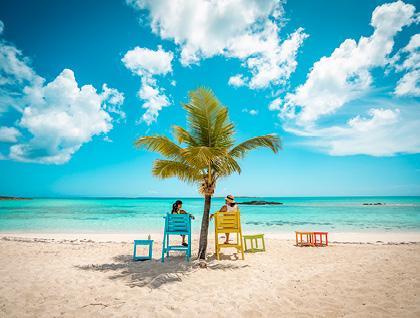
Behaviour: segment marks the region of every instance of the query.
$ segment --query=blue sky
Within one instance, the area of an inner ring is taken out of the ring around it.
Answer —
[[[229,110],[231,119],[237,124],[237,141],[261,134],[276,132],[283,140],[283,150],[276,156],[266,150],[255,151],[242,161],[243,173],[220,182],[215,194],[274,196],[361,195],[420,195],[420,82],[420,55],[419,16],[414,2],[354,1],[281,2],[269,0],[259,1],[182,1],[176,6],[169,0],[163,1],[1,1],[0,10],[0,194],[24,196],[196,196],[196,188],[173,180],[157,180],[151,176],[151,165],[157,155],[134,149],[133,140],[146,134],[169,134],[172,124],[185,125],[185,114],[179,103],[187,101],[187,92],[201,85],[210,87]]]

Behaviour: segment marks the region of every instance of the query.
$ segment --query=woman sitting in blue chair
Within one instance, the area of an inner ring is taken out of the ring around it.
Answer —
[[[171,214],[189,214],[184,210],[182,210],[182,201],[180,200],[178,200],[173,203],[172,208]],[[181,235],[182,239],[182,245],[184,246],[188,246],[188,243],[185,242],[185,235]],[[194,216],[190,214],[190,217],[190,218],[194,220],[195,218]]]

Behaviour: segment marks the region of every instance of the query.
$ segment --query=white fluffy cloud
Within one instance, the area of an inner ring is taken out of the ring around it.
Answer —
[[[17,142],[17,138],[22,134],[14,127],[10,127],[2,126],[4,127],[0,127],[0,142],[14,143]]]
[[[161,75],[165,75],[172,72],[172,64],[173,56],[172,52],[166,52],[159,46],[157,50],[153,50],[137,47],[127,52],[122,59],[122,61],[127,68],[133,73],[141,77],[141,84],[138,95],[144,102],[143,106],[146,110],[141,119],[148,125],[149,125],[156,121],[162,108],[170,105],[170,102],[164,91],[159,85],[155,77]]]
[[[90,141],[93,136],[109,132],[112,127],[112,118],[105,108],[106,103],[116,106],[123,102],[123,98],[120,93],[105,86],[104,92],[98,93],[92,85],[85,85],[79,88],[73,72],[66,68],[52,81],[46,85],[27,86],[24,90],[27,105],[24,109],[18,125],[30,133],[31,138],[24,142],[11,146],[9,158],[19,161],[53,164],[61,164],[69,161],[72,155],[85,143]]]
[[[411,38],[408,44],[401,50],[396,55],[394,59],[396,60],[395,65],[394,64],[396,70],[401,72],[402,71],[406,72],[398,82],[394,92],[398,96],[420,96],[420,34],[414,34]],[[398,63],[404,56],[406,56],[402,63]]]
[[[124,56],[122,60],[126,67],[134,73],[140,76],[147,75],[164,75],[172,71],[172,65],[173,53],[164,51],[161,47],[158,47],[158,50],[152,50],[145,48],[136,47],[132,50],[128,51]]]
[[[252,89],[258,89],[267,87],[271,84],[280,85],[284,85],[295,70],[297,66],[296,58],[298,50],[308,35],[300,28],[290,35],[286,40],[279,44],[278,27],[271,22],[267,22],[268,26],[264,32],[260,34],[255,34],[248,39],[237,39],[242,43],[248,40],[249,46],[255,48],[251,56],[246,58],[245,63],[251,73],[251,77],[247,85]],[[235,51],[232,51],[231,56],[237,56]]]
[[[375,67],[384,67],[388,62],[388,56],[392,50],[394,42],[394,37],[403,27],[412,23],[414,19],[415,6],[399,1],[379,6],[372,12],[371,26],[375,29],[370,37],[361,37],[358,42],[352,39],[347,39],[328,57],[324,57],[315,63],[304,84],[299,86],[294,93],[286,94],[283,115],[290,117],[296,117],[298,124],[307,125],[317,120],[322,116],[334,113],[342,106],[350,101],[360,97],[367,92],[371,85],[372,81],[370,70]]]
[[[109,132],[112,127],[113,116],[120,118],[126,116],[120,107],[124,100],[124,96],[118,90],[111,88],[104,84],[100,93],[91,85],[86,85],[79,87],[72,70],[66,69],[52,81],[46,84],[44,79],[35,72],[30,65],[28,60],[19,49],[1,39],[0,46],[0,113],[7,111],[10,107],[14,107],[20,116],[16,123],[17,127],[0,127],[0,141],[4,142],[13,143],[8,155],[3,154],[1,159],[10,159],[20,161],[53,164],[61,164],[69,161],[72,155],[85,143],[89,142],[93,136]]]
[[[285,127],[289,131],[299,135],[312,137],[312,141],[308,142],[310,146],[316,149],[324,151],[331,155],[339,156],[363,154],[374,156],[389,156],[401,153],[416,153],[420,152],[420,140],[418,137],[418,133],[420,125],[420,110],[414,104],[408,107],[391,109],[375,108],[370,109],[367,117],[357,116],[351,119],[343,126],[334,126],[326,128],[319,128],[311,130],[301,130]]]
[[[417,95],[415,88],[419,77],[418,72],[419,58],[417,54],[419,38],[415,35],[407,46],[394,57],[390,57],[394,44],[394,37],[405,27],[416,21],[415,6],[398,1],[379,6],[373,11],[371,22],[373,33],[368,37],[362,37],[357,41],[348,38],[329,56],[325,56],[315,63],[307,76],[305,83],[297,87],[295,91],[273,100],[269,106],[269,110],[278,111],[283,121],[283,127],[286,131],[304,137],[307,145],[332,155],[351,155],[362,154],[376,156],[388,156],[400,153],[420,153],[420,111],[418,104],[396,99],[367,98],[373,81],[371,71],[375,68],[384,68],[391,65],[398,71],[408,71],[399,82],[395,91],[395,95]],[[341,111],[337,117],[328,116],[336,113],[344,106],[348,107],[345,112]],[[345,122],[341,120],[356,110],[358,112]],[[371,108],[366,112],[366,105]]]
[[[248,113],[249,115],[254,116],[258,115],[259,111],[255,109],[251,109],[246,108],[242,109],[242,112]]]
[[[242,74],[236,74],[238,75],[231,76],[228,81],[228,84],[235,87],[239,87],[245,85],[245,82]]]
[[[0,39],[0,115],[9,109],[14,108],[21,111],[22,109],[22,104],[21,99],[23,96],[22,91],[22,87],[26,85],[32,85],[32,83],[41,83],[43,79],[37,75],[29,65],[29,59],[23,55],[21,51],[14,46]]]
[[[282,109],[281,108],[282,102],[283,102],[281,98],[279,97],[275,99],[269,104],[269,107],[268,107],[270,111],[274,111]]]
[[[237,75],[230,78],[229,83],[234,86],[246,85],[253,89],[264,88],[272,84],[283,84],[289,77],[296,67],[296,54],[303,41],[307,36],[301,28],[292,34],[289,38],[282,42],[279,37],[279,32],[282,15],[282,2],[277,0],[228,0],[224,1],[204,0],[128,0],[127,2],[138,10],[148,10],[152,31],[163,39],[171,40],[181,47],[180,61],[184,65],[196,64],[202,59],[208,58],[218,55],[241,59],[250,76]]]

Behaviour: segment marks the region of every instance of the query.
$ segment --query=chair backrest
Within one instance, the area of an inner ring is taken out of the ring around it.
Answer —
[[[223,230],[232,231],[239,231],[241,227],[240,220],[240,214],[238,209],[238,212],[216,212],[215,215],[215,227],[217,231],[225,231]]]
[[[165,232],[169,234],[187,234],[190,232],[190,228],[191,222],[189,214],[172,214],[168,213],[165,218]]]

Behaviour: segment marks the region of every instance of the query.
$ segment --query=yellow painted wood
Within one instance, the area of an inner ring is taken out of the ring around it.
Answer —
[[[214,214],[215,228],[215,244],[216,258],[220,261],[220,248],[236,248],[238,252],[240,252],[244,261],[244,257],[243,240],[240,219],[240,214],[239,210],[236,212],[217,212]],[[219,234],[224,233],[236,233],[237,242],[232,244],[225,244],[219,242]]]
[[[243,237],[245,249],[245,252],[252,252],[250,253],[257,252],[261,252],[265,251],[265,247],[264,234],[257,234],[253,235],[244,235]],[[250,241],[251,247],[247,247],[247,240]],[[259,240],[260,240],[262,246],[261,247],[258,241]]]

